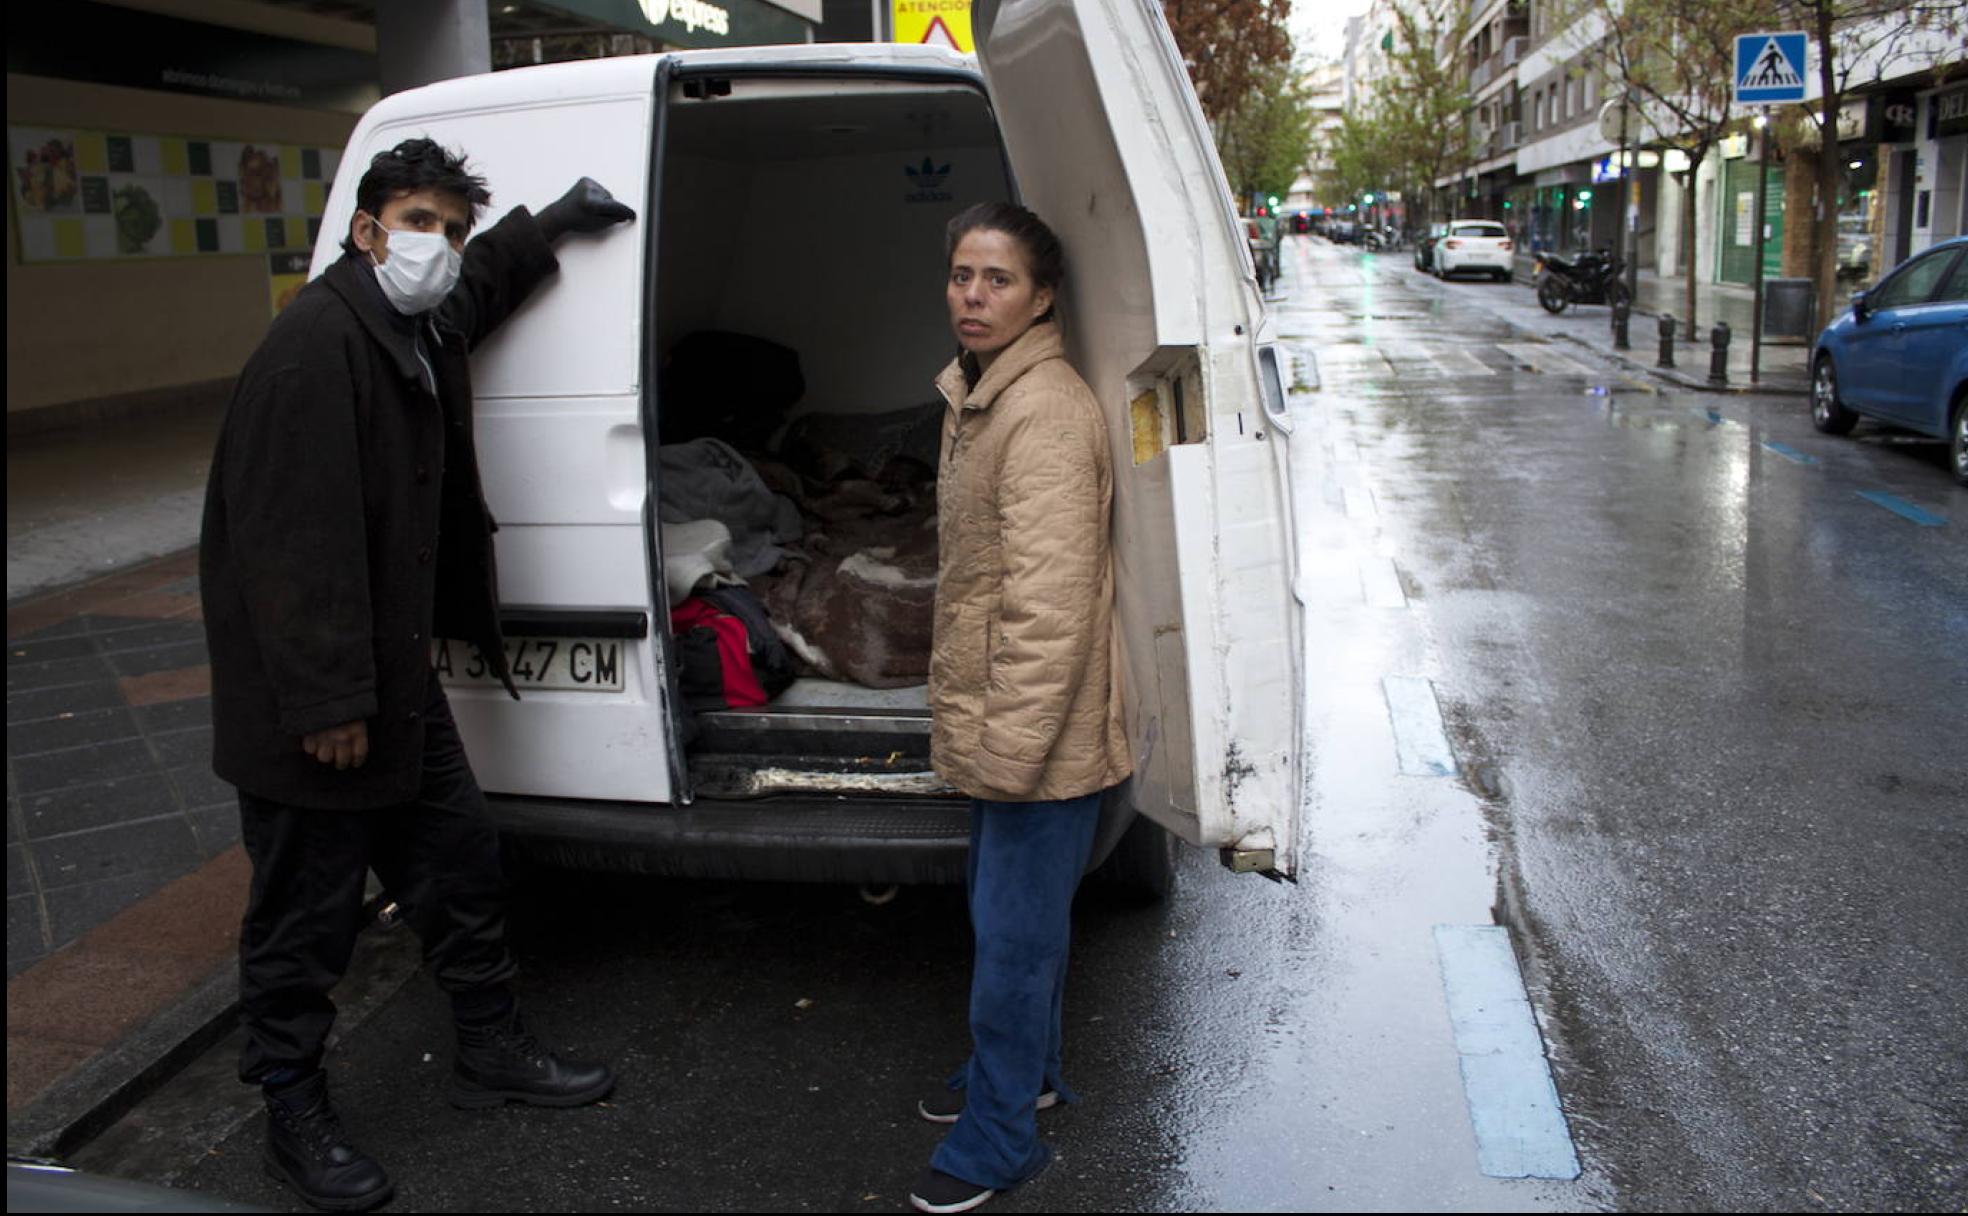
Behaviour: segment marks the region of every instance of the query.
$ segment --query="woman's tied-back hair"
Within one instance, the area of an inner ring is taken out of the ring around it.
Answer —
[[[974,230],[1000,231],[1014,239],[1023,250],[1036,287],[1054,290],[1055,298],[1064,276],[1063,247],[1053,230],[1033,212],[1021,206],[1003,202],[974,204],[949,221],[946,232],[946,266],[964,236]],[[1052,320],[1054,310],[1050,308],[1039,320]]]
[[[450,152],[429,138],[417,138],[404,141],[374,157],[356,188],[356,208],[379,220],[383,205],[403,193],[433,189],[462,196],[468,203],[470,222],[474,226],[482,209],[492,201],[485,178],[470,172],[463,154]],[[353,253],[352,240],[344,237],[344,249]]]

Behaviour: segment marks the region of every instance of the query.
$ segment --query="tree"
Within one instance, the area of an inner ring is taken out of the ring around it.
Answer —
[[[1694,185],[1702,163],[1741,117],[1733,110],[1734,34],[1755,25],[1767,13],[1767,0],[1580,0],[1563,17],[1571,29],[1597,30],[1599,40],[1593,48],[1609,83],[1628,97],[1635,110],[1634,128],[1653,127],[1665,143],[1688,157],[1681,211],[1686,331],[1692,338],[1698,329],[1697,198]],[[1579,21],[1590,13],[1598,21]]]
[[[1433,211],[1432,192],[1437,177],[1468,163],[1472,149],[1467,123],[1469,98],[1454,51],[1468,34],[1471,5],[1440,0],[1394,0],[1389,9],[1392,24],[1385,36],[1387,75],[1376,80],[1372,96],[1343,115],[1341,124],[1327,136],[1325,154],[1332,163],[1326,187],[1349,198],[1370,191],[1398,190],[1406,200],[1419,199],[1424,220]]]
[[[1270,72],[1288,69],[1292,59],[1292,42],[1287,28],[1292,0],[1164,0],[1163,12],[1186,65],[1205,116],[1214,126],[1245,103],[1246,98],[1261,86]]]
[[[1318,184],[1323,194],[1329,199],[1348,199],[1404,183],[1403,173],[1386,130],[1371,107],[1361,111],[1342,114],[1340,123],[1327,133],[1322,150],[1326,167]]]
[[[1472,162],[1473,148],[1468,121],[1470,101],[1466,77],[1460,69],[1460,49],[1469,34],[1475,6],[1450,0],[1394,0],[1389,9],[1393,21],[1389,87],[1380,89],[1375,98],[1376,121],[1391,144],[1400,166],[1397,176],[1405,197],[1420,194],[1424,220],[1433,216],[1435,182],[1451,169],[1460,169]]]
[[[1256,73],[1247,92],[1215,123],[1219,155],[1234,195],[1247,200],[1287,192],[1311,153],[1313,117],[1307,92],[1292,69],[1269,66]]]

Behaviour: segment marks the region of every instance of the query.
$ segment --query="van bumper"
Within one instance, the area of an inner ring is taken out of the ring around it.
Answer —
[[[681,878],[840,883],[961,884],[964,880],[970,829],[969,801],[961,798],[829,799],[775,798],[741,801],[699,801],[683,806],[487,795],[488,808],[495,825],[521,852],[553,865]]]

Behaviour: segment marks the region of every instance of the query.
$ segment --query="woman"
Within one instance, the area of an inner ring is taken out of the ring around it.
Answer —
[[[919,1105],[923,1118],[953,1126],[910,1196],[916,1209],[937,1214],[966,1211],[1040,1172],[1051,1158],[1037,1134],[1035,1111],[1073,1097],[1060,1078],[1060,1016],[1073,895],[1089,857],[1103,792],[1130,775],[1112,619],[1113,580],[1109,536],[1111,469],[1106,425],[1093,394],[1066,361],[1053,307],[1064,272],[1060,241],[1032,212],[1007,204],[982,204],[963,212],[949,225],[946,300],[961,353],[936,381],[947,402],[939,477],[939,577],[930,683],[933,764],[941,776],[973,798],[968,885],[975,951],[970,1010],[973,1055],[944,1090]]]

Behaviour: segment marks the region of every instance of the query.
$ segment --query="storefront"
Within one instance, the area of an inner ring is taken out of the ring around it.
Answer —
[[[1542,171],[1527,185],[1521,182],[1505,196],[1511,224],[1521,230],[1521,238],[1532,252],[1550,252],[1566,256],[1611,245],[1616,188],[1593,182],[1590,163],[1569,165]]]
[[[1747,286],[1753,283],[1756,271],[1758,162],[1745,153],[1723,161],[1722,184],[1718,193],[1716,281]],[[1765,195],[1762,210],[1763,248],[1763,276],[1770,279],[1781,275],[1784,224],[1785,182],[1781,165],[1769,164],[1765,177]]]

